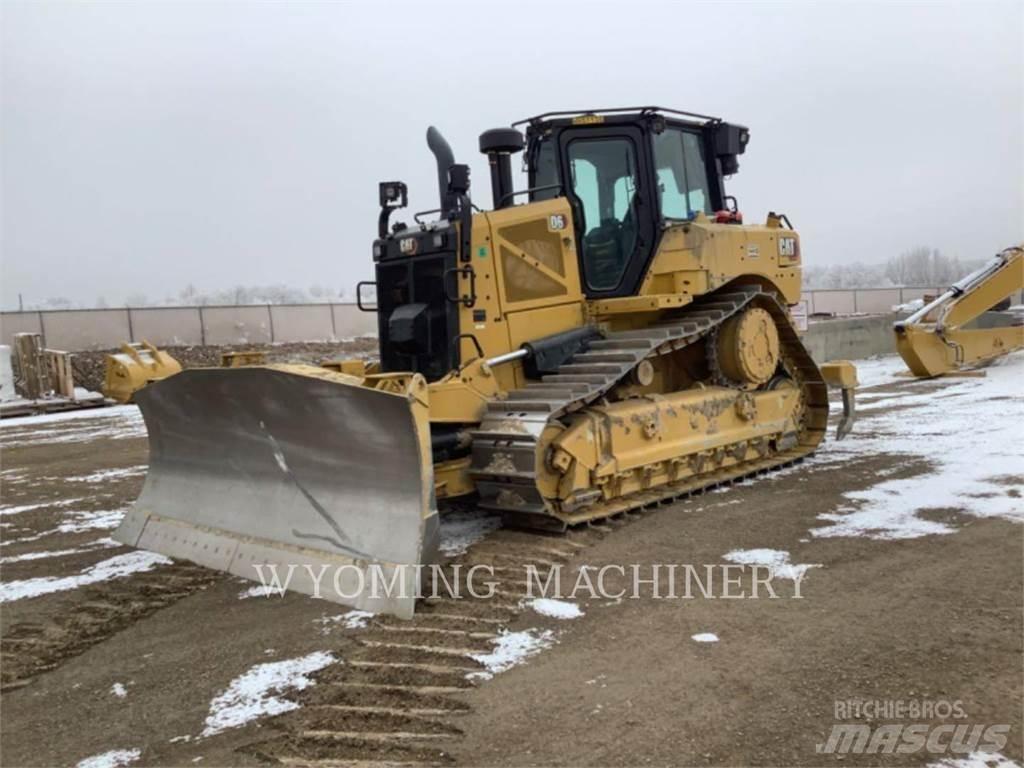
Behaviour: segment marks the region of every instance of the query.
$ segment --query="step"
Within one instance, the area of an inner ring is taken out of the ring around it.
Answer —
[[[588,352],[578,354],[571,359],[571,363],[633,363],[640,359],[645,354],[641,351],[631,351],[599,350],[598,351]]]
[[[545,383],[557,384],[568,383],[582,383],[598,385],[606,383],[610,377],[600,375],[588,374],[550,374],[541,377]]]
[[[488,412],[549,412],[554,410],[555,405],[546,400],[520,400],[504,400],[492,401],[488,403],[487,408]]]
[[[509,393],[509,399],[520,400],[539,400],[562,401],[575,399],[573,393],[565,388],[544,386],[539,386],[535,388],[528,387],[525,389],[516,390]]]
[[[626,371],[631,366],[617,363],[587,363],[571,363],[560,366],[558,370],[560,375],[562,373],[569,374],[607,374],[614,375]]]
[[[590,342],[589,347],[590,350],[620,350],[633,349],[641,351],[650,349],[651,344],[642,339],[634,338],[620,338],[618,334],[611,334],[608,338],[597,341]]]

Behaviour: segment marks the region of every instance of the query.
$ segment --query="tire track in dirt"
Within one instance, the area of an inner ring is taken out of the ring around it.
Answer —
[[[802,457],[772,468],[759,468],[689,491],[556,534],[502,528],[444,565],[450,575],[459,564],[461,598],[433,597],[419,600],[414,618],[407,621],[379,615],[357,637],[358,648],[340,661],[310,676],[318,684],[286,696],[300,708],[267,721],[265,727],[278,733],[238,750],[264,761],[289,766],[315,766],[319,768],[448,765],[454,760],[443,747],[462,736],[457,717],[470,709],[458,696],[485,682],[486,666],[471,657],[493,650],[493,642],[526,607],[527,566],[533,566],[539,578],[546,579],[549,568],[567,565],[596,543],[650,511],[803,463]],[[486,580],[496,583],[494,598],[473,598],[466,589],[465,574],[474,564],[493,568]]]
[[[22,622],[5,629],[0,640],[0,693],[29,685],[37,675],[50,670],[159,610],[224,578],[223,574],[186,563],[175,563],[124,579],[120,579],[84,588],[80,599],[62,614],[39,622]]]

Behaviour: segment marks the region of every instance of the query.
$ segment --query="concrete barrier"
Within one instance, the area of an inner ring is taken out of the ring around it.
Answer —
[[[14,334],[22,332],[42,333],[47,347],[75,351],[113,348],[126,341],[148,340],[159,345],[243,344],[247,343],[340,340],[378,332],[376,313],[360,311],[355,304],[305,304],[297,305],[154,307],[125,309],[61,310],[0,313],[0,343],[12,345]],[[924,287],[804,291],[810,312],[840,315],[871,314],[891,315],[892,307],[941,292],[938,288]],[[858,330],[839,333],[844,340],[858,333],[866,339],[874,333],[866,330],[871,325],[870,318],[852,318]],[[1010,298],[1013,304],[1024,303],[1024,292],[1018,292]]]
[[[73,310],[58,312],[44,313],[43,331],[45,338],[45,344],[47,348],[69,351],[100,349],[118,346],[132,336],[127,309],[107,310]]]
[[[378,333],[377,316],[375,312],[365,312],[361,310],[354,304],[335,304],[331,306],[336,335],[339,340]]]
[[[132,340],[137,341],[144,340],[159,346],[199,345],[203,343],[204,336],[199,313],[196,308],[184,307],[180,308],[156,308],[134,309],[129,312],[132,323]]]
[[[240,306],[236,307],[204,307],[200,308],[203,327],[205,331],[205,345],[221,345],[255,343],[271,343],[274,339],[272,332],[272,315],[268,306]]]
[[[335,338],[334,319],[330,305],[299,305],[293,306],[281,305],[271,307],[270,311],[272,319],[274,340],[281,342],[328,341]]]
[[[895,319],[906,315],[891,314],[850,318],[821,319],[811,322],[807,331],[803,336],[803,342],[817,363],[841,359],[856,360],[878,355],[895,353],[895,343],[892,326]]]

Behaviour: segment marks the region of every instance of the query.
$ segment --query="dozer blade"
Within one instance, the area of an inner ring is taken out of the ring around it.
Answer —
[[[229,369],[190,369],[147,387],[136,394],[149,434],[150,466],[142,493],[114,535],[124,543],[266,583],[275,570],[283,587],[362,609],[411,617],[416,593],[418,566],[436,560],[439,533],[433,486],[426,383],[419,375],[409,378],[398,393],[361,386],[361,379],[311,366],[288,365]]]

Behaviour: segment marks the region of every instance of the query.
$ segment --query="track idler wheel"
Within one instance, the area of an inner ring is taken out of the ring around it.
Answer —
[[[741,385],[759,386],[770,380],[775,373],[780,359],[780,342],[777,329],[769,312],[757,307],[749,308],[725,321],[717,336],[717,358],[721,373],[729,379]]]

